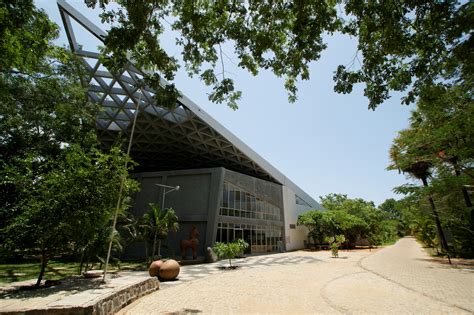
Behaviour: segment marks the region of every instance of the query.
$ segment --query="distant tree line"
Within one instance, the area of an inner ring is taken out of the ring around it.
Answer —
[[[329,238],[335,239],[339,234],[344,236],[345,246],[352,247],[363,242],[372,245],[380,245],[389,243],[406,234],[401,224],[400,215],[397,208],[394,207],[394,200],[388,200],[378,207],[372,202],[366,201],[360,198],[352,199],[343,194],[330,194],[320,198],[322,206],[326,209],[325,211],[313,210],[308,211],[299,215],[297,224],[308,228],[308,236],[309,240],[316,244],[323,244]]]

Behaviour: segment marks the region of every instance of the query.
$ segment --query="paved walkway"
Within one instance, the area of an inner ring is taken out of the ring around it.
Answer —
[[[120,314],[143,314],[164,313],[168,314],[205,313],[223,314],[234,313],[278,313],[293,314],[326,313],[430,314],[472,314],[474,310],[474,270],[460,269],[434,263],[412,238],[404,238],[395,245],[376,252],[360,251],[340,252],[340,259],[329,258],[329,252],[306,252],[302,251],[264,256],[258,256],[234,261],[241,269],[233,271],[221,271],[218,267],[227,262],[220,262],[213,264],[183,267],[179,281],[165,282],[160,285],[160,290],[142,298],[123,309]]]
[[[382,251],[366,258],[361,260],[360,264],[362,268],[392,282],[415,292],[450,305],[467,311],[474,312],[474,270],[465,268],[454,268],[446,264],[434,263],[432,257],[428,256],[415,240],[411,238],[403,238],[388,250]]]

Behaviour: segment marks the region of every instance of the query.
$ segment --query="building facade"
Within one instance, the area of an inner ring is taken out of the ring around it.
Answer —
[[[250,254],[276,252],[303,248],[306,232],[303,228],[296,226],[296,222],[298,214],[314,207],[306,203],[288,187],[275,183],[226,169],[222,167],[213,168],[151,172],[146,172],[135,174],[136,179],[140,182],[141,190],[134,198],[133,212],[135,216],[141,216],[148,210],[150,203],[163,204],[163,187],[156,185],[179,186],[179,190],[165,195],[164,202],[165,208],[172,207],[179,219],[180,228],[178,232],[169,234],[165,253],[173,256],[179,254],[181,240],[186,239],[191,230],[196,227],[199,232],[200,244],[198,248],[198,254],[202,257],[206,248],[212,246],[215,241],[224,242],[230,242],[239,239],[243,239],[250,245],[246,252]],[[141,257],[145,253],[144,244],[136,244],[130,249],[128,254],[133,257]]]
[[[173,255],[178,254],[180,241],[187,238],[192,228],[197,227],[200,243],[197,254],[203,255],[206,248],[211,246],[215,241],[228,242],[238,239],[245,239],[250,245],[248,253],[265,253],[302,248],[306,237],[304,229],[296,225],[297,215],[309,209],[323,209],[316,201],[203,110],[185,96],[180,97],[172,109],[159,105],[155,97],[158,92],[147,86],[143,86],[142,81],[145,72],[135,67],[132,59],[119,73],[109,71],[100,61],[98,52],[87,48],[87,43],[78,41],[78,34],[91,36],[91,41],[103,42],[106,33],[92,23],[65,0],[58,0],[58,5],[72,51],[83,60],[90,75],[82,80],[88,87],[88,97],[103,108],[96,120],[97,132],[104,150],[117,143],[118,139],[133,139],[130,155],[138,164],[134,175],[141,185],[141,191],[134,197],[133,210],[134,216],[140,216],[148,210],[151,202],[173,208],[178,215],[180,228],[176,234],[171,233],[167,240],[167,254]],[[145,256],[144,244],[136,244],[129,249],[129,256]],[[160,185],[180,186],[180,190],[165,195]]]

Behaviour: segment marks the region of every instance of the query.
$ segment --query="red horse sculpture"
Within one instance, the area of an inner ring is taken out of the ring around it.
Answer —
[[[188,248],[192,248],[192,253],[193,259],[197,259],[197,250],[199,243],[198,236],[199,238],[199,233],[196,227],[193,227],[189,235],[189,239],[185,239],[181,240],[181,242],[180,246],[182,259],[186,259],[186,252]]]

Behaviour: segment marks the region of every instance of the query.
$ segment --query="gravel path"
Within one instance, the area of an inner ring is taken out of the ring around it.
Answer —
[[[472,271],[447,267],[429,261],[429,257],[412,238],[404,238],[395,245],[376,252],[360,251],[340,252],[340,259],[329,258],[329,252],[306,252],[302,251],[264,256],[257,256],[235,261],[241,268],[234,271],[220,271],[218,268],[222,263],[183,267],[179,281],[162,283],[158,291],[142,298],[123,309],[119,314],[151,314],[155,313],[176,314],[204,313],[223,314],[257,314],[275,313],[296,314],[324,313],[433,314],[472,314],[474,297],[474,275]],[[449,278],[449,285],[444,285]]]

